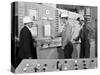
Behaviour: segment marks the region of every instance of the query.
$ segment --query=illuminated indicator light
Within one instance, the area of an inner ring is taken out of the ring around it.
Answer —
[[[67,70],[69,68],[65,67],[64,66],[64,70]]]
[[[29,67],[29,64],[26,64],[26,67]]]
[[[75,63],[77,63],[77,60],[75,60]]]
[[[23,67],[23,71],[26,72],[27,70],[26,66],[24,69]]]
[[[41,64],[37,64],[38,68],[40,65]]]

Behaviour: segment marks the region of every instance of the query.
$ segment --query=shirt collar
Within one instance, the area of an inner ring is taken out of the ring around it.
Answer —
[[[27,25],[26,27],[30,30],[30,29]]]

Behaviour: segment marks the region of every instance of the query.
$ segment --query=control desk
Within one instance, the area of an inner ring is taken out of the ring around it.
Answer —
[[[49,60],[51,59],[47,60],[49,59],[40,59],[42,60],[38,59],[37,60],[33,59],[35,60],[31,59],[26,59],[22,60],[22,61],[17,68],[16,67],[15,73],[27,73],[38,72],[53,71],[59,71],[74,70],[88,69],[92,69],[97,68],[97,59],[95,58],[91,58],[93,59],[55,59],[57,60],[53,59]]]

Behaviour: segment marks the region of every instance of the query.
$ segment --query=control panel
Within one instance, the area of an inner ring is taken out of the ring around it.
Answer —
[[[38,43],[40,43],[40,47],[43,48],[48,48],[53,47],[62,46],[62,41],[61,43],[62,39],[61,37],[56,37],[58,38],[48,39],[40,39],[39,38]]]
[[[55,59],[57,60],[53,59],[50,60],[46,59],[39,59],[35,60],[31,59],[26,59],[22,60],[22,61],[16,69],[15,72],[18,73],[27,73],[38,72],[53,71],[59,71],[74,70],[88,69],[92,69],[97,68],[97,59],[95,58],[91,59]]]

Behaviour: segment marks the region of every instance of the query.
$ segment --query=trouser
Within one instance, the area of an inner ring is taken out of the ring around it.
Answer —
[[[81,43],[80,54],[80,58],[89,58],[90,56],[90,46],[89,42],[83,42]]]
[[[70,42],[68,42],[66,46],[64,48],[64,58],[67,59],[72,58],[73,46],[74,45]]]
[[[79,52],[79,50],[77,48],[79,44],[74,43],[73,46],[73,55],[72,55],[74,59],[78,58]]]

